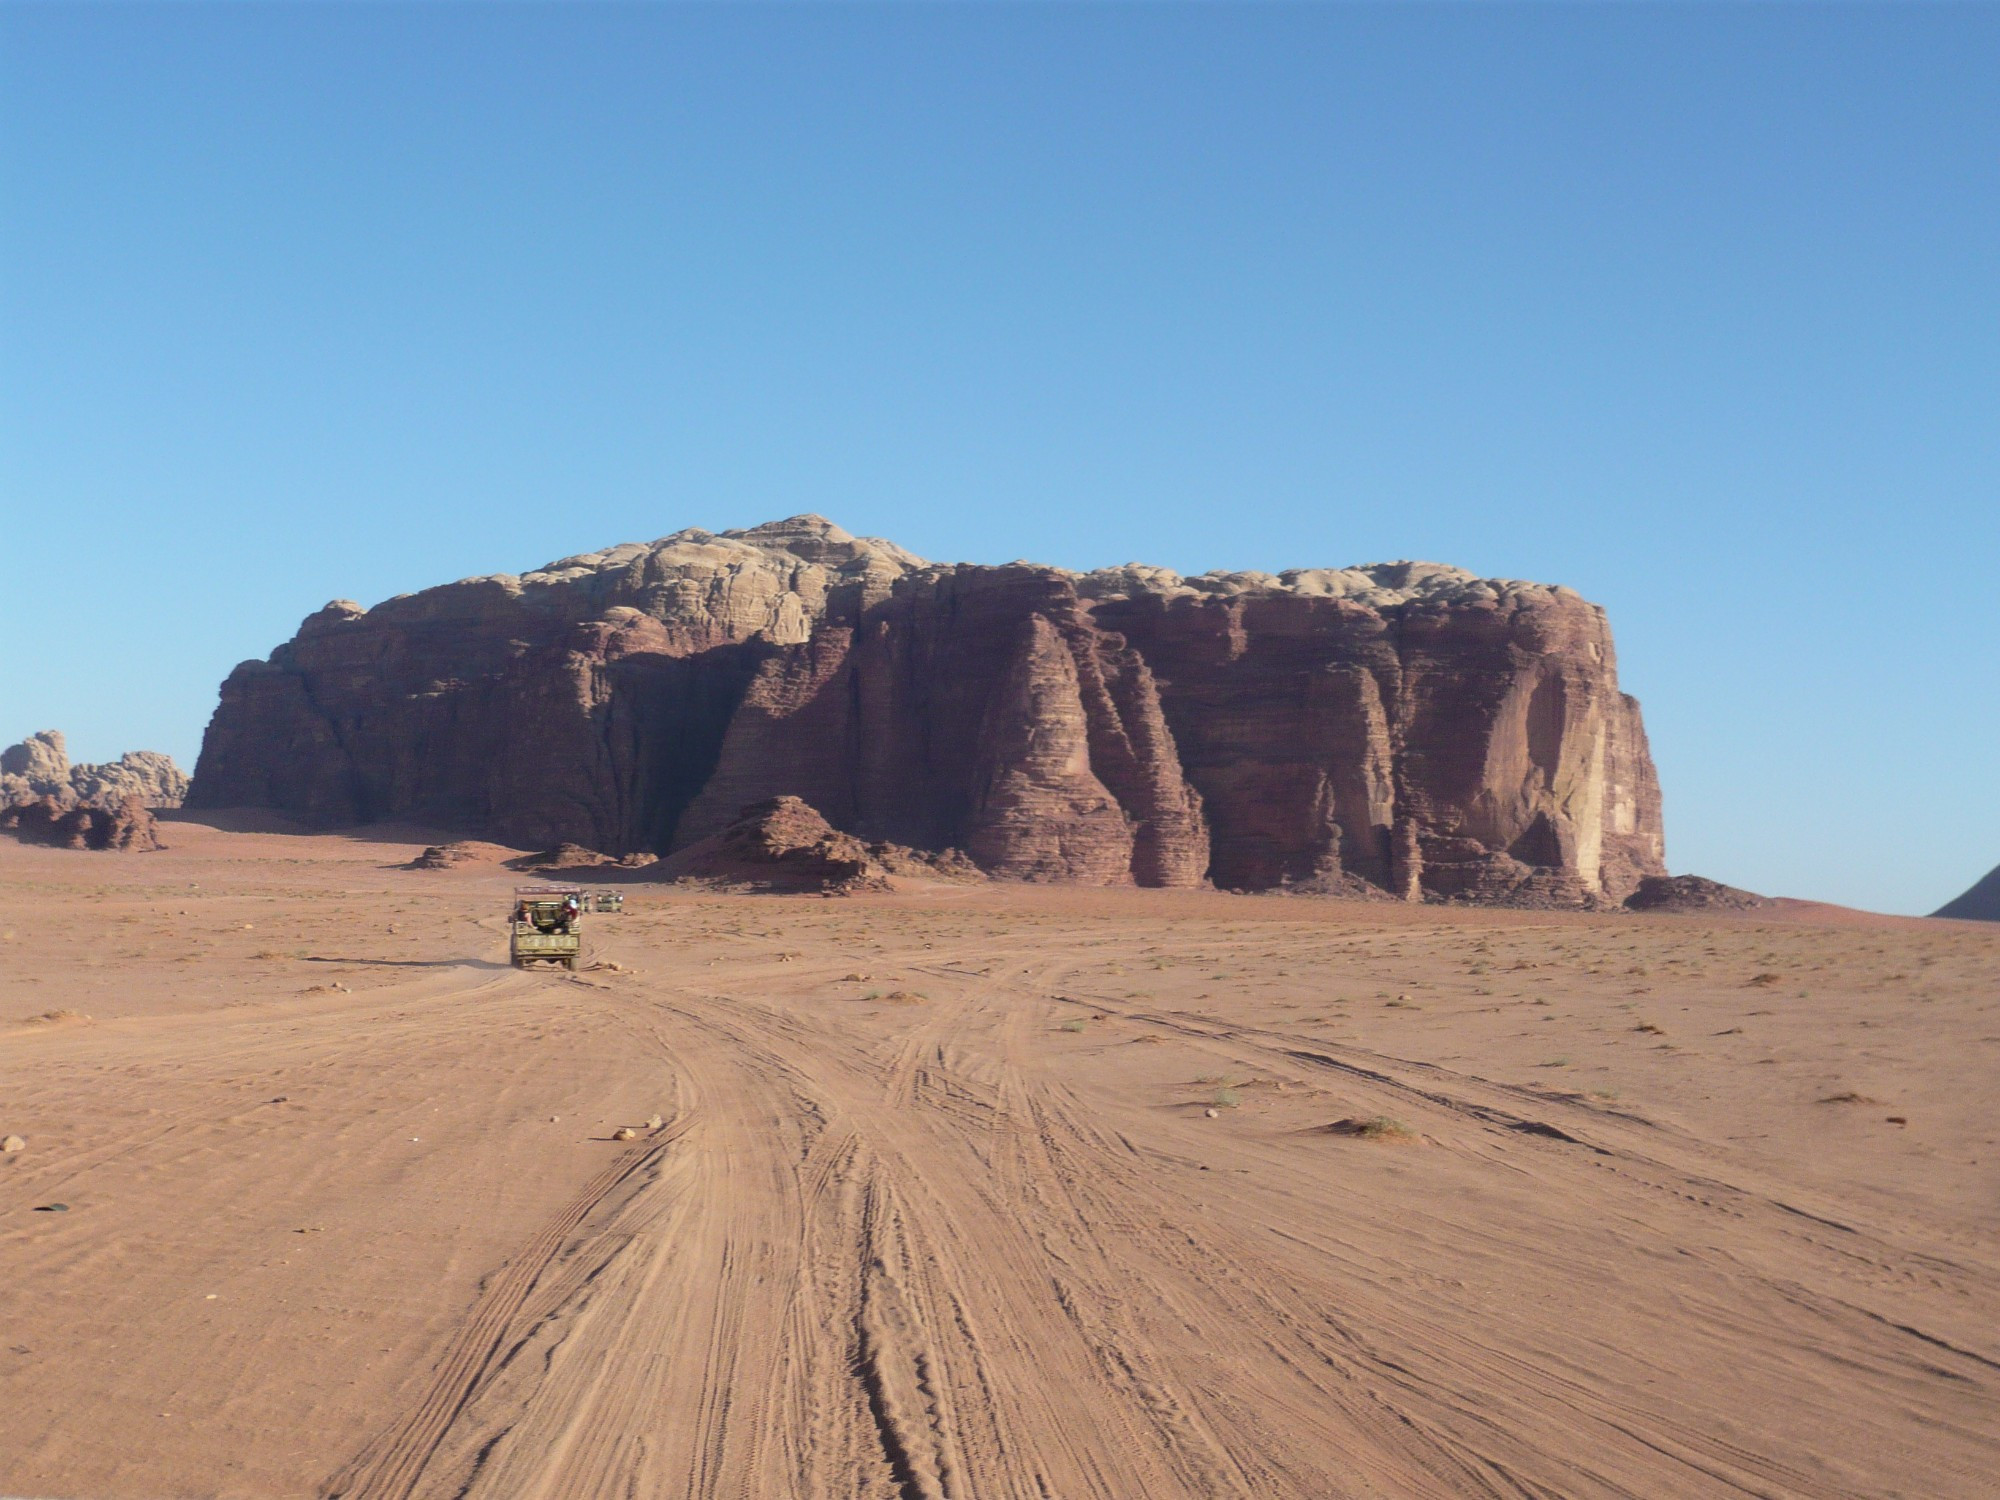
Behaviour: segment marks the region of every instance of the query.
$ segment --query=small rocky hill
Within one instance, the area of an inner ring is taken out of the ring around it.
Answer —
[[[1705,913],[1755,910],[1774,907],[1779,903],[1767,897],[1694,875],[1648,876],[1624,902],[1626,909],[1636,911]]]
[[[1964,893],[1932,914],[1934,917],[1993,921],[2000,921],[2000,867],[1996,867]]]
[[[832,828],[819,813],[795,797],[778,797],[744,808],[724,829],[680,851],[658,866],[662,878],[696,880],[779,891],[814,891],[828,894],[887,888],[887,869],[859,839]]]

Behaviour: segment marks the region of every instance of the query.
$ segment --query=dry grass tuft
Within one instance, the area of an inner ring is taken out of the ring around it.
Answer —
[[[1372,1117],[1347,1117],[1323,1127],[1327,1133],[1354,1138],[1387,1142],[1408,1142],[1417,1139],[1416,1133],[1404,1123],[1392,1117],[1379,1115]]]

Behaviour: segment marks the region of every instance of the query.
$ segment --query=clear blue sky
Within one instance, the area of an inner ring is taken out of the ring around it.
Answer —
[[[0,742],[59,726],[83,759],[159,747],[191,764],[220,679],[332,596],[363,600],[700,524],[718,530],[811,509],[939,560],[1278,568],[1416,557],[1571,585],[1610,609],[1627,688],[1642,699],[1665,786],[1670,865],[1759,889],[1899,911],[1929,910],[2000,860],[2000,6],[1254,6],[0,5]]]

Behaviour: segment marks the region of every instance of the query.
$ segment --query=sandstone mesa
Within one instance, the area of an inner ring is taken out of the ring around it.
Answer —
[[[1616,904],[1665,868],[1659,792],[1636,701],[1620,692],[1605,613],[1570,590],[1420,563],[1187,577],[1139,564],[1085,574],[1033,564],[935,564],[809,515],[734,532],[689,531],[562,560],[530,573],[469,579],[378,604],[329,603],[266,660],[242,663],[225,682],[186,801],[191,808],[272,807],[319,827],[411,818],[533,849],[571,843],[616,854],[673,854],[724,833],[748,805],[794,796],[855,840],[962,853],[996,878],[1239,889],[1367,889],[1402,897],[1556,905]]]

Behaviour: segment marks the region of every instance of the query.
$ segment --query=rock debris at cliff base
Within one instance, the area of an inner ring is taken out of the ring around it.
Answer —
[[[1420,563],[1191,577],[1137,565],[1085,574],[1036,565],[940,565],[806,515],[738,532],[691,531],[567,559],[531,573],[468,579],[376,605],[329,604],[266,660],[243,663],[226,681],[188,794],[191,807],[268,806],[318,826],[412,819],[525,847],[671,855],[720,834],[746,805],[797,796],[852,838],[922,851],[960,850],[988,874],[1005,879],[1241,889],[1370,889],[1400,897],[1527,905],[1616,904],[1664,867],[1659,793],[1636,701],[1620,692],[1605,614],[1570,590]]]

